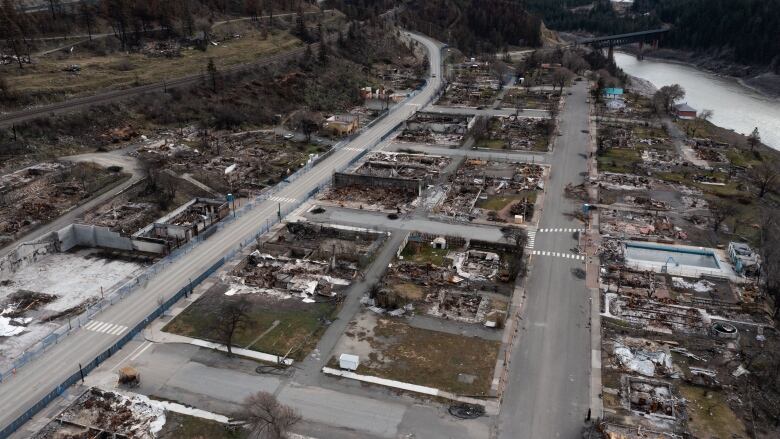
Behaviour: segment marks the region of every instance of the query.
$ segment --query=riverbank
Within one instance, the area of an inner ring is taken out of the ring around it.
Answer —
[[[713,138],[719,141],[728,143],[742,149],[748,149],[749,147],[746,135],[737,132],[732,129],[728,129],[717,125],[709,121],[702,121],[697,121],[701,136]],[[651,98],[657,90],[657,87],[647,80],[626,73],[629,83],[627,88],[632,92],[646,97]],[[767,154],[775,160],[780,161],[780,151],[774,149],[769,146],[762,143],[758,146],[756,150],[760,154],[756,157],[761,157],[761,153]]]
[[[767,68],[761,68],[733,63],[725,60],[721,57],[673,49],[662,48],[654,50],[644,50],[644,58],[668,62],[673,62],[683,64],[703,70],[709,73],[733,78],[745,86],[767,97],[774,98],[780,97],[780,75],[772,72]],[[621,47],[620,51],[635,56],[638,52],[638,48],[633,45]]]

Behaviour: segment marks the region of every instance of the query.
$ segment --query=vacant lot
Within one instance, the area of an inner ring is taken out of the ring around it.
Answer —
[[[688,401],[687,408],[690,419],[689,423],[690,431],[695,438],[706,439],[742,437],[749,437],[744,425],[728,405],[722,393],[701,387],[681,386],[680,390],[682,395]]]
[[[209,59],[214,59],[218,70],[230,66],[255,61],[264,56],[292,49],[303,43],[287,32],[275,30],[265,36],[254,30],[242,34],[237,38],[224,41],[217,46],[209,44],[205,51],[183,46],[179,57],[151,56],[141,53],[127,53],[116,51],[104,55],[77,45],[71,54],[51,54],[39,59],[32,66],[22,69],[9,65],[0,68],[12,91],[22,94],[28,94],[48,100],[64,99],[71,96],[93,92],[104,89],[117,89],[169,80],[205,71]],[[74,65],[81,67],[77,73],[64,71]]]
[[[355,321],[351,322],[337,349],[337,353],[347,352],[359,354],[360,364],[357,373],[385,378],[439,389],[462,395],[484,396],[488,394],[498,353],[500,342],[417,328],[409,325],[404,320],[388,319],[364,312]]]
[[[281,356],[286,355],[295,360],[300,361],[313,349],[326,326],[327,322],[333,319],[338,307],[335,302],[305,303],[298,299],[280,299],[261,294],[246,294],[251,303],[247,324],[236,332],[233,341],[233,346]],[[237,296],[225,296],[226,286],[217,284],[202,297],[178,316],[163,329],[167,332],[222,343],[218,336],[217,328],[221,319],[220,309],[223,302],[239,300]]]
[[[166,412],[166,422],[161,431],[157,433],[156,437],[162,439],[176,439],[181,438],[204,439],[240,439],[248,437],[248,432],[240,427],[230,427],[224,424],[210,420],[181,414],[173,412]]]

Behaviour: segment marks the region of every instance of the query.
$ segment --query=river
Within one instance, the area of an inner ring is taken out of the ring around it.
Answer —
[[[686,92],[685,102],[698,110],[709,109],[715,111],[711,121],[715,124],[725,128],[732,129],[740,133],[748,134],[757,126],[763,142],[780,151],[780,99],[770,98],[742,85],[733,78],[723,77],[703,71],[689,65],[658,60],[637,60],[635,56],[616,52],[614,56],[617,64],[626,73],[649,81],[658,88],[676,83],[682,86]]]

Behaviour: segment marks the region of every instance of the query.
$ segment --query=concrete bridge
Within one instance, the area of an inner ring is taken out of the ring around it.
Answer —
[[[613,48],[617,46],[636,43],[639,43],[640,49],[639,56],[641,60],[642,52],[645,43],[650,44],[654,49],[658,47],[658,44],[664,34],[669,32],[670,28],[656,29],[616,35],[594,37],[577,40],[574,46],[583,45],[588,45],[596,49],[607,49],[609,58],[613,59]]]

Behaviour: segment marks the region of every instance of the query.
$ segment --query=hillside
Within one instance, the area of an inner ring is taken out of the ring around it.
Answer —
[[[453,45],[465,52],[474,54],[486,52],[495,52],[511,46],[518,47],[539,47],[542,43],[542,21],[534,15],[527,13],[521,0],[428,0],[424,1],[396,0],[330,0],[329,5],[342,11],[350,17],[365,20],[372,19],[387,11],[395,8],[399,22],[404,27],[422,32]]]

